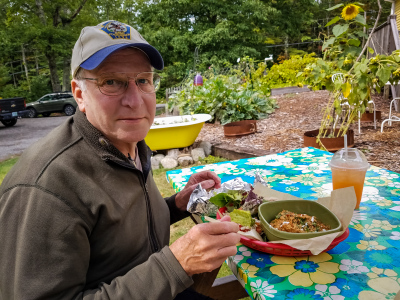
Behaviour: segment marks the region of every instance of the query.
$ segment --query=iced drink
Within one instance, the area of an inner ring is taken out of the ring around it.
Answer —
[[[332,158],[331,162],[329,164],[332,170],[332,178],[333,190],[352,186],[354,187],[357,199],[357,203],[355,208],[358,209],[361,201],[363,188],[366,172],[369,167],[367,160],[362,152],[357,149],[350,148],[346,150],[344,149],[337,151]]]

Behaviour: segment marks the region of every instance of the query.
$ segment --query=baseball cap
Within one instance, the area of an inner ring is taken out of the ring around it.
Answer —
[[[93,70],[103,62],[109,55],[118,50],[129,47],[134,47],[139,49],[147,55],[151,64],[155,69],[162,70],[164,66],[164,63],[161,54],[143,38],[137,30],[126,24],[114,20],[110,20],[101,23],[95,26],[89,26],[82,29],[80,36],[75,45],[73,50],[71,62],[71,69],[72,77],[74,77],[80,66],[81,67],[88,70]]]

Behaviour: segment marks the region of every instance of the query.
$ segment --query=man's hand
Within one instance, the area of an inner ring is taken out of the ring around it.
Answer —
[[[189,276],[200,273],[209,272],[217,268],[226,260],[228,256],[234,256],[237,252],[236,244],[240,243],[240,236],[238,233],[239,227],[237,223],[229,222],[231,217],[225,216],[220,222],[199,224],[190,229],[188,233],[176,240],[170,247],[171,250],[183,268]]]
[[[213,172],[209,171],[202,171],[194,174],[190,177],[188,182],[182,191],[177,194],[175,199],[176,205],[180,210],[186,210],[187,204],[189,200],[191,194],[200,182],[203,189],[207,189],[214,188],[221,188],[221,181],[219,177]]]

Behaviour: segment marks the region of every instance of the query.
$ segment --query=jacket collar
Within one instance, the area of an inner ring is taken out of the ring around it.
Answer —
[[[109,160],[121,163],[122,162],[126,163],[131,165],[127,157],[122,153],[96,128],[88,121],[85,114],[78,110],[73,117],[74,123],[76,127],[81,134],[84,140],[93,148],[94,152],[100,156],[104,160]],[[146,144],[144,140],[137,142],[138,151],[142,166],[143,172],[146,179],[151,167],[151,151]]]

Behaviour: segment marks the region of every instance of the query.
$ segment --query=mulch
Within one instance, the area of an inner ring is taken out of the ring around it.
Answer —
[[[196,141],[207,141],[213,144],[227,144],[232,147],[258,149],[267,150],[271,153],[278,153],[303,147],[303,135],[305,131],[315,130],[319,128],[323,112],[328,102],[329,96],[329,91],[314,91],[295,94],[289,94],[273,96],[277,101],[279,108],[266,119],[257,121],[257,132],[253,134],[240,137],[224,137],[223,127],[219,124],[206,123],[203,127]],[[363,151],[369,162],[373,165],[396,172],[400,173],[400,122],[392,122],[392,127],[385,123],[383,134],[380,132],[381,126],[381,122],[377,122],[377,127],[375,130],[373,122],[361,122],[361,134],[358,133],[358,121],[352,125],[355,135],[355,147]],[[373,98],[377,110],[382,112],[382,121],[388,117],[389,111],[390,100],[386,99],[380,95],[374,95]],[[400,113],[395,112],[394,115],[400,117]]]

